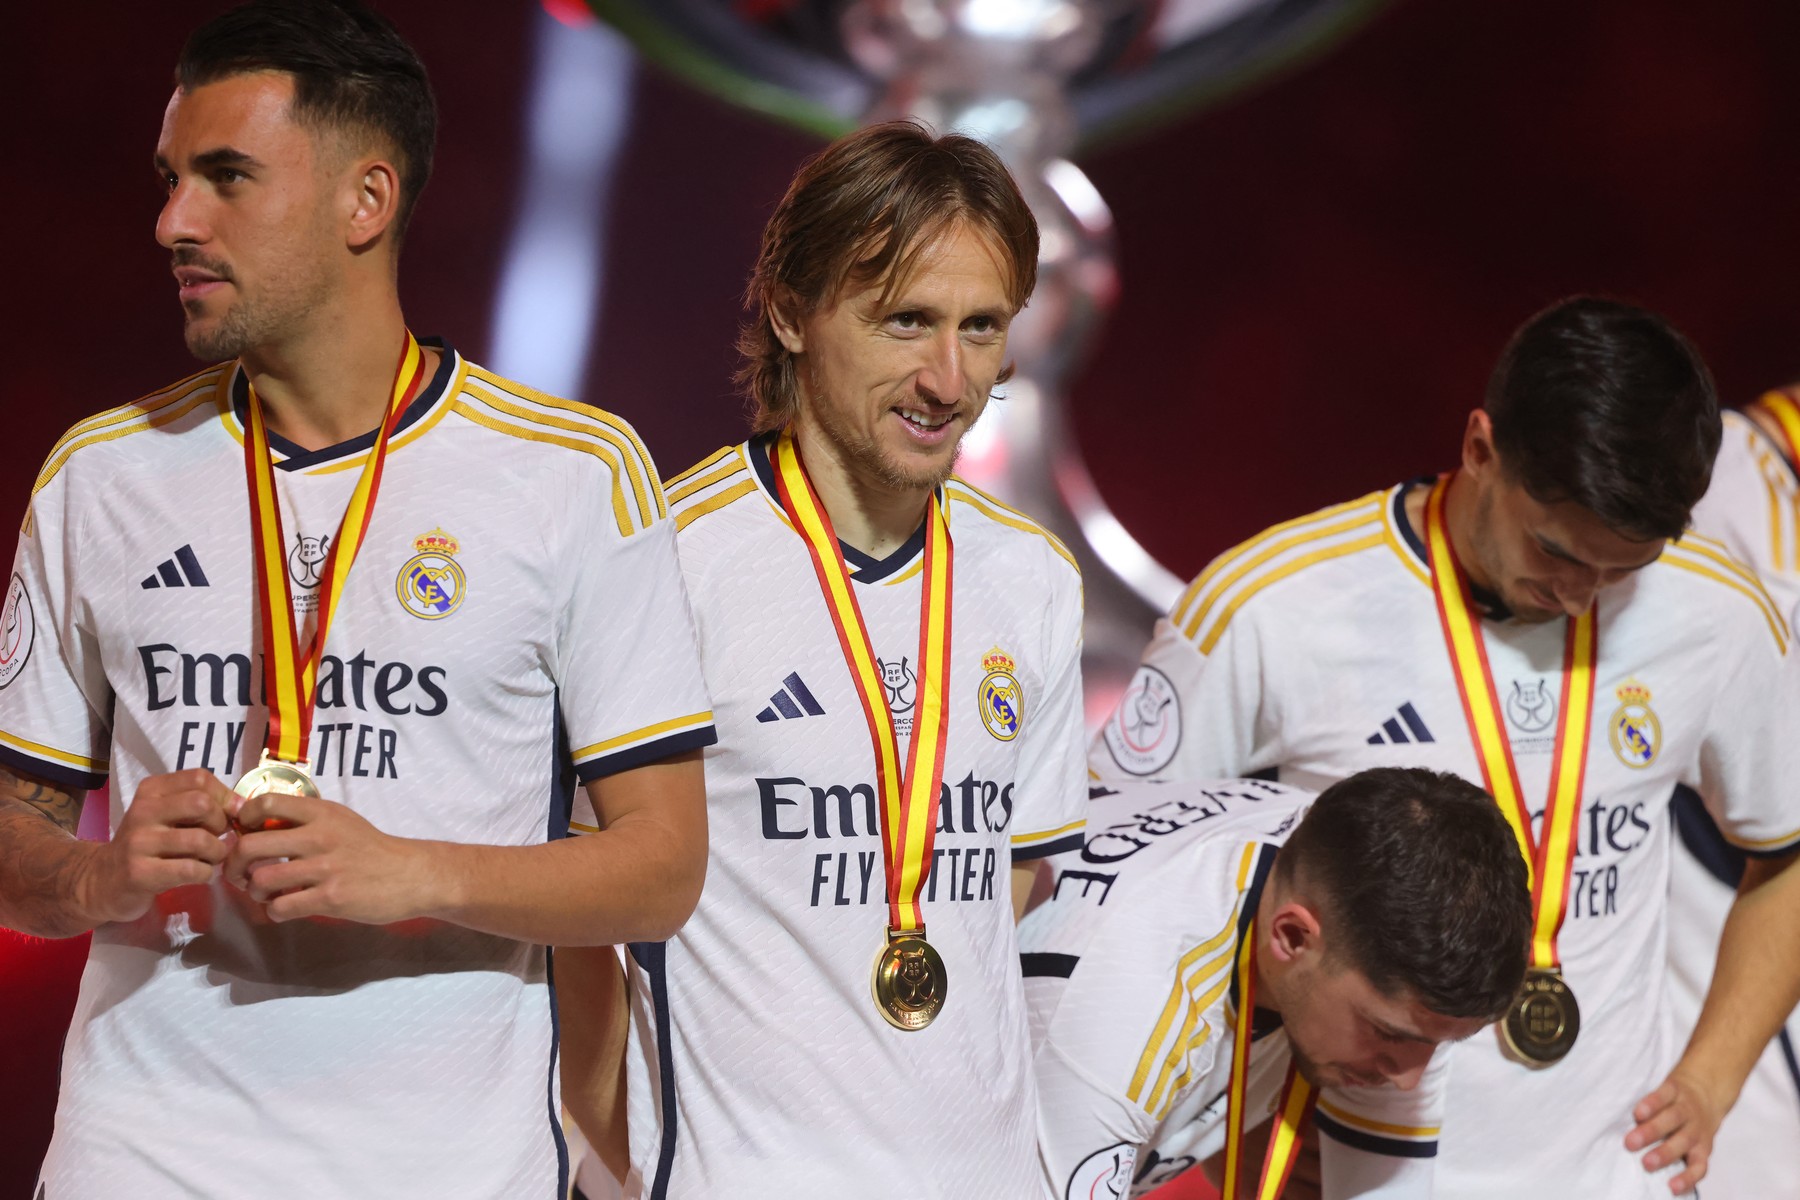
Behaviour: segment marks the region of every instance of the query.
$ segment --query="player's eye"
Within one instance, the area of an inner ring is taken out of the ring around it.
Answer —
[[[925,319],[922,313],[915,311],[902,311],[890,315],[887,320],[887,324],[892,328],[904,332],[913,332],[922,331],[925,326]]]

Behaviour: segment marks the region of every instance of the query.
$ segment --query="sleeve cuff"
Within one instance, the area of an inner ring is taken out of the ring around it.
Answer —
[[[1011,844],[1011,857],[1014,862],[1028,861],[1080,849],[1084,841],[1085,821],[1085,817],[1053,829],[1014,835]]]
[[[678,754],[712,745],[717,742],[716,728],[711,724],[711,713],[702,714],[706,723],[644,738],[629,740],[617,749],[595,753],[597,746],[576,752],[575,768],[578,779],[584,784]]]
[[[17,769],[80,791],[93,791],[105,785],[108,776],[102,764],[94,764],[86,760],[0,732],[0,761]]]
[[[1418,1138],[1389,1136],[1359,1129],[1336,1119],[1322,1109],[1314,1109],[1314,1122],[1320,1133],[1348,1147],[1369,1153],[1401,1158],[1434,1158],[1437,1154],[1437,1141],[1435,1137],[1422,1137]]]

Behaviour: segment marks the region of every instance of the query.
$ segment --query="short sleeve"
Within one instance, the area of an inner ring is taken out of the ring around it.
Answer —
[[[1747,854],[1767,856],[1783,854],[1800,846],[1800,740],[1792,735],[1800,725],[1800,656],[1792,648],[1792,634],[1778,615],[1732,596],[1720,599],[1713,624],[1721,641],[1716,679],[1722,690],[1712,708],[1715,719],[1708,722],[1699,752],[1699,780],[1692,781],[1725,838]]]
[[[1246,612],[1218,631],[1205,651],[1169,618],[1160,619],[1136,671],[1116,707],[1091,742],[1088,769],[1098,779],[1194,780],[1244,776],[1275,764],[1273,756],[1260,755],[1256,736],[1257,716],[1263,701],[1261,657],[1256,624]]]
[[[79,570],[74,560],[79,531],[68,509],[68,478],[66,470],[39,489],[28,511],[0,609],[0,762],[80,791],[101,787],[107,776],[112,694],[80,590]]]
[[[1087,803],[1087,789],[1081,754],[1084,718],[1081,671],[1083,613],[1078,582],[1059,557],[1051,560],[1051,568],[1067,580],[1049,617],[1047,648],[1051,658],[1042,699],[1035,715],[1028,715],[1020,757],[1011,845],[1014,862],[1037,859],[1080,847]]]
[[[675,548],[675,524],[662,513],[661,486],[646,458],[643,462],[657,500],[657,515],[641,526],[620,526],[609,491],[618,481],[604,472],[583,474],[562,520],[569,533],[563,549],[566,584],[556,636],[557,658],[555,670],[563,726],[578,777],[584,783],[713,743],[717,739],[699,662],[694,626]]]
[[[1438,1048],[1416,1087],[1406,1092],[1393,1088],[1326,1088],[1321,1095],[1313,1118],[1320,1133],[1321,1174],[1324,1200],[1347,1200],[1351,1197],[1378,1197],[1384,1200],[1430,1200],[1446,1089],[1453,1056],[1448,1046]]]

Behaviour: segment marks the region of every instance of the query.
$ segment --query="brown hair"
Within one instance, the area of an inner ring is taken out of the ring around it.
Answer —
[[[1036,283],[1038,227],[1017,185],[993,149],[961,134],[936,137],[915,121],[894,121],[866,127],[839,139],[804,163],[765,227],[759,256],[744,298],[751,317],[739,334],[738,348],[744,360],[735,377],[748,396],[752,425],[757,432],[784,427],[795,417],[799,382],[793,356],[777,338],[769,314],[777,304],[793,318],[812,314],[835,299],[845,285],[885,280],[884,303],[907,284],[920,252],[952,223],[967,222],[987,238],[1006,260],[1008,298],[1015,312],[1024,307]]]

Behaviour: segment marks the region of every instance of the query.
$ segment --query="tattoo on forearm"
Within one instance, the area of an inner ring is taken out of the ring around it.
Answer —
[[[30,807],[68,833],[74,833],[78,825],[82,800],[80,793],[62,790],[43,780],[18,773],[0,764],[0,797],[14,799]]]

